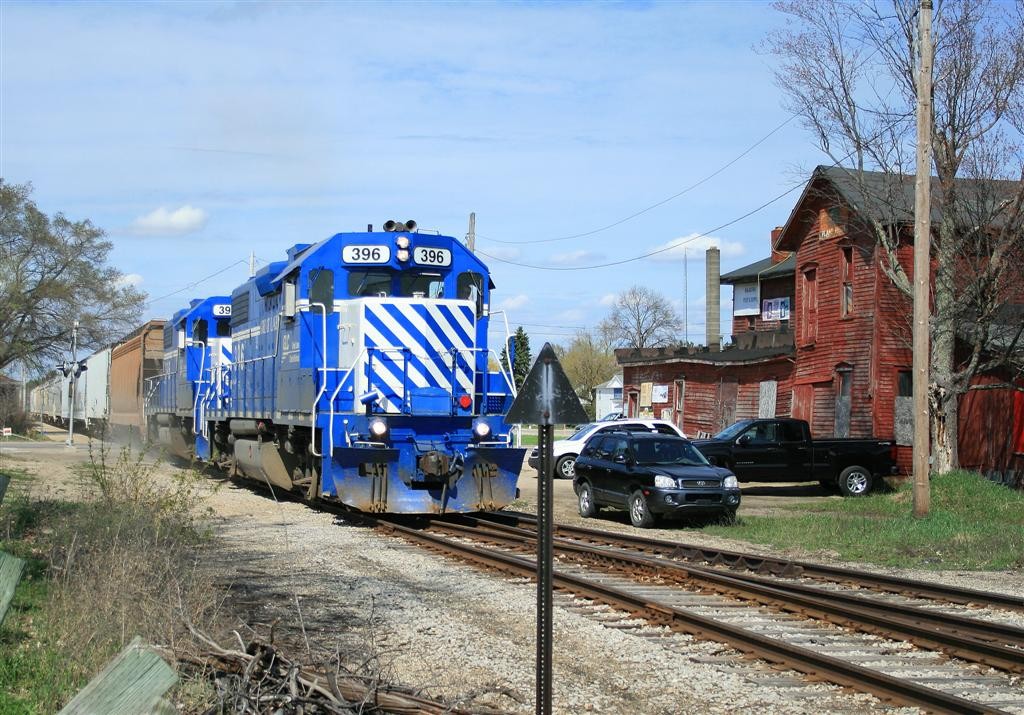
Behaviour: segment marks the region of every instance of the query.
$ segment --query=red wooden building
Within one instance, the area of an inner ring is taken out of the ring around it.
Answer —
[[[908,233],[914,194],[899,187],[905,206],[897,206],[894,220],[890,203],[887,216],[859,190],[845,169],[818,167],[783,227],[772,231],[770,257],[721,276],[722,283],[734,285],[733,344],[720,352],[675,350],[616,350],[623,371],[626,410],[632,415],[645,413],[674,420],[690,435],[717,431],[737,419],[755,416],[792,416],[808,420],[815,435],[894,438],[900,446],[900,466],[909,467],[912,429],[911,396],[911,304],[886,275],[869,222],[888,222],[900,231],[899,260],[908,274],[912,274],[912,234]],[[1001,389],[971,392],[961,401],[959,453],[962,466],[1001,474],[1005,481],[1020,481],[1024,473],[1024,393]],[[867,180],[891,191],[883,174],[868,174]],[[1006,375],[980,377],[979,381],[1001,381]]]

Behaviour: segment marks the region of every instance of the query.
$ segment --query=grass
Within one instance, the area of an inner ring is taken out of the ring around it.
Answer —
[[[993,483],[973,472],[956,471],[932,477],[930,514],[921,520],[912,516],[912,485],[906,483],[889,493],[872,494],[866,497],[786,507],[792,514],[773,516],[741,516],[736,525],[707,527],[708,533],[784,548],[797,548],[809,551],[825,550],[842,559],[894,566],[933,569],[974,569],[987,570],[1024,568],[1024,494]]]
[[[197,475],[187,473],[183,479],[170,482],[156,478],[155,467],[124,450],[115,460],[100,452],[80,471],[84,482],[90,487],[91,498],[75,502],[31,499],[25,483],[31,476],[8,468],[3,470],[19,487],[0,507],[0,549],[27,559],[28,566],[7,618],[0,628],[0,714],[56,712],[137,634],[175,654],[189,649],[189,637],[182,627],[186,620],[202,628],[209,623],[222,598],[213,588],[209,578],[197,571],[197,558],[208,539],[192,517],[198,502]]]

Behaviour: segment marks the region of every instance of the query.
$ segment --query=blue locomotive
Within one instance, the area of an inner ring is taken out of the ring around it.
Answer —
[[[486,266],[453,237],[415,231],[415,223],[387,222],[383,232],[340,233],[314,245],[294,244],[283,261],[268,264],[227,297],[206,298],[177,313],[166,326],[164,372],[152,381],[146,410],[152,435],[176,453],[210,460],[238,474],[313,498],[331,498],[363,511],[399,513],[467,512],[502,508],[513,500],[525,450],[514,447],[503,416],[515,395],[512,381],[488,343],[491,283]]]
[[[163,445],[173,454],[186,458],[211,459],[208,416],[209,408],[222,406],[226,391],[225,381],[231,361],[231,299],[226,295],[191,301],[188,308],[178,311],[163,327],[163,357],[161,372],[148,380],[144,409],[150,440]]]

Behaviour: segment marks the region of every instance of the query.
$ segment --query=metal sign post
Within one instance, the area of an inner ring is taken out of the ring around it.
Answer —
[[[540,351],[518,395],[509,410],[505,420],[510,424],[534,423],[538,424],[538,448],[540,459],[538,479],[537,596],[536,707],[537,715],[550,715],[552,691],[553,614],[553,441],[555,424],[575,424],[587,421],[587,417],[550,344],[546,343]]]
[[[74,414],[77,373],[74,368],[77,362],[77,335],[79,324],[77,320],[73,323],[71,352],[72,358],[70,368],[70,389],[69,412],[68,437],[65,444],[70,447],[74,445]]]

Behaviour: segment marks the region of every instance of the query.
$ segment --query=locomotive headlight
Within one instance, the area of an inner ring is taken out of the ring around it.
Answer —
[[[410,241],[408,237],[403,235],[398,237],[395,242],[398,249],[408,249],[410,245]]]
[[[382,419],[378,418],[373,420],[369,424],[369,431],[371,435],[379,440],[384,440],[388,434],[388,424]]]
[[[491,426],[486,422],[481,420],[474,423],[472,430],[474,438],[479,441],[488,438],[491,434]]]
[[[399,262],[407,262],[410,257],[410,253],[408,249],[402,249],[396,250],[396,256]]]

